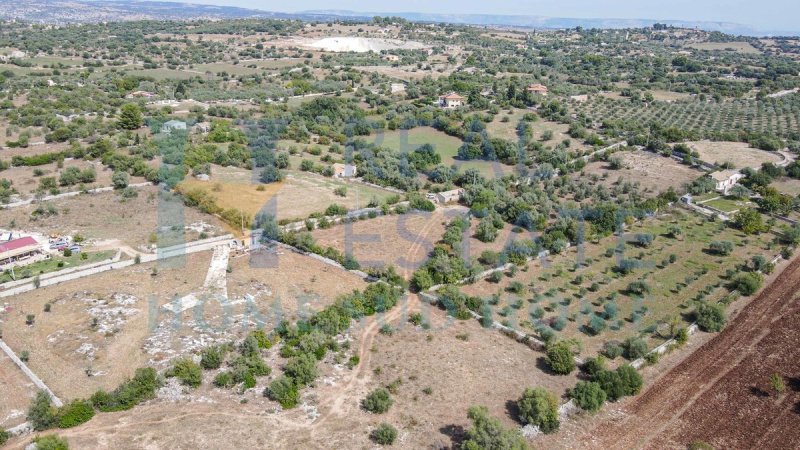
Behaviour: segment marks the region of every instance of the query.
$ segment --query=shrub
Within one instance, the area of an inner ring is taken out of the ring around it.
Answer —
[[[298,388],[292,379],[286,376],[280,376],[271,382],[264,390],[264,395],[271,400],[279,402],[284,409],[289,409],[294,407],[297,405],[299,397]]]
[[[721,305],[702,302],[695,308],[694,317],[700,329],[706,332],[719,332],[724,328],[726,321],[724,311]]]
[[[624,351],[623,347],[616,342],[608,342],[604,345],[603,354],[610,359],[614,359],[622,355]]]
[[[95,411],[91,403],[85,400],[76,400],[60,408],[57,414],[58,416],[58,426],[61,428],[70,428],[79,425],[88,421],[94,416]]]
[[[221,366],[223,358],[224,357],[222,351],[219,347],[210,347],[205,349],[201,353],[201,358],[200,365],[205,369],[217,369]]]
[[[606,323],[604,319],[598,315],[594,314],[589,320],[586,327],[590,334],[596,335],[602,332],[606,327]]]
[[[10,438],[11,437],[10,433],[9,433],[3,429],[0,429],[0,446],[4,445]]]
[[[253,330],[250,334],[256,341],[260,349],[267,349],[271,348],[273,344],[263,330]]]
[[[643,295],[650,292],[650,287],[645,281],[637,280],[629,283],[627,290],[630,294],[639,295]]]
[[[562,341],[551,345],[547,348],[546,355],[546,362],[553,372],[562,375],[566,375],[572,372],[576,366],[573,356],[571,346],[566,342]]]
[[[630,337],[631,338],[626,339],[623,345],[624,351],[624,355],[628,360],[633,360],[644,357],[648,350],[647,344],[643,339]]]
[[[585,410],[592,412],[598,411],[604,403],[607,397],[606,393],[602,388],[600,384],[596,382],[579,381],[574,388],[570,390],[569,395],[574,400],[576,405]]]
[[[374,442],[380,445],[389,445],[393,444],[397,437],[398,433],[394,426],[384,423],[382,423],[375,429],[370,433],[370,439]]]
[[[599,372],[606,370],[606,358],[599,354],[597,357],[587,359],[582,367],[582,370],[592,377],[596,376]]]
[[[557,317],[551,324],[551,326],[554,330],[559,331],[563,330],[566,326],[567,324],[567,320],[563,317]]]
[[[200,366],[189,359],[181,359],[176,362],[171,369],[168,370],[165,374],[166,377],[174,377],[180,380],[181,384],[195,388],[200,386],[202,382],[202,370]]]
[[[712,241],[709,245],[710,251],[714,253],[722,256],[726,256],[730,254],[733,250],[734,246],[730,241]]]
[[[235,382],[230,372],[225,371],[220,373],[216,375],[213,381],[214,386],[222,388],[230,388],[234,386]]]
[[[467,440],[463,442],[462,449],[467,450],[495,449],[512,450],[526,450],[529,448],[525,439],[515,430],[509,430],[504,427],[499,420],[488,415],[488,409],[484,406],[474,406],[469,409],[468,414],[469,419],[472,420],[472,426],[467,432]]]
[[[379,414],[387,412],[393,403],[393,401],[388,391],[382,388],[378,388],[369,393],[367,397],[361,401],[362,408],[369,412]]]
[[[259,355],[259,349],[260,349],[258,341],[254,335],[250,334],[243,340],[239,347],[239,350],[242,356],[246,356],[246,357]]]
[[[69,446],[67,440],[54,434],[49,435],[37,436],[33,441],[36,445],[36,450],[69,450]]]
[[[516,402],[519,409],[519,416],[524,423],[538,426],[541,431],[545,433],[551,433],[558,430],[560,423],[558,419],[558,402],[554,394],[542,388],[528,388],[523,393],[522,397]]]

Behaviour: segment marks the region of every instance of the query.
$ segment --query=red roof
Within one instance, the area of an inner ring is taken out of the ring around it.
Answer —
[[[0,253],[11,251],[21,248],[29,246],[38,246],[38,242],[33,238],[29,236],[9,241],[0,244]]]
[[[457,100],[459,99],[463,99],[465,98],[453,92],[443,96],[442,98],[447,99]]]

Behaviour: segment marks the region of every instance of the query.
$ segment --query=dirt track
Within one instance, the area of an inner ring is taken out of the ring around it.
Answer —
[[[710,443],[716,448],[757,448],[786,449],[800,448],[800,335],[796,332],[800,324],[800,303],[796,294],[800,288],[800,257],[796,259],[740,313],[724,331],[706,343],[682,362],[656,380],[645,392],[622,409],[623,415],[611,421],[602,421],[590,431],[592,438],[583,440],[581,447],[602,448],[686,448],[688,444],[700,440]],[[787,386],[784,394],[776,395],[770,388],[769,377],[774,373],[782,374]]]

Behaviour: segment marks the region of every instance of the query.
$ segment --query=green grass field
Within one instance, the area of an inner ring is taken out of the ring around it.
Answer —
[[[17,279],[29,277],[65,269],[103,261],[111,258],[115,253],[113,250],[98,252],[89,252],[85,253],[87,259],[82,259],[80,253],[75,253],[68,257],[59,256],[46,260],[34,263],[21,267],[15,268],[15,274]],[[0,283],[14,281],[9,270],[0,273]]]

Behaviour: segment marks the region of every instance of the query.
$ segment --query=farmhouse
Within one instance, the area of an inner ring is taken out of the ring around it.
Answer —
[[[339,178],[351,178],[356,177],[357,173],[357,169],[355,165],[349,164],[344,164],[338,163],[333,165],[334,177]]]
[[[710,176],[716,183],[715,190],[727,195],[731,188],[737,184],[745,175],[735,170],[725,170],[711,173]]]
[[[187,130],[187,125],[185,122],[176,120],[170,120],[162,125],[161,131],[166,134],[170,134],[173,130]]]
[[[129,99],[136,98],[151,98],[155,96],[155,94],[147,91],[143,91],[139,90],[140,91],[136,91],[132,92],[125,97]]]
[[[390,92],[393,94],[403,92],[405,92],[407,86],[403,83],[391,83],[390,86]]]
[[[531,93],[547,96],[548,94],[548,88],[545,86],[541,84],[530,84],[532,85],[527,86],[526,90]]]
[[[0,266],[26,259],[35,255],[41,253],[41,246],[33,237],[27,236],[16,239],[0,242]]]
[[[439,101],[438,103],[440,107],[450,109],[460,107],[465,105],[465,98],[454,92],[450,93],[439,97]]]
[[[435,195],[436,202],[442,204],[453,202],[457,202],[462,197],[464,193],[464,189],[456,189],[452,190],[440,192]]]

